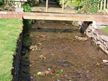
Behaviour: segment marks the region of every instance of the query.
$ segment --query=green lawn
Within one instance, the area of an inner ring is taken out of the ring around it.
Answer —
[[[11,81],[13,77],[12,78],[11,71],[11,70],[13,67],[12,63],[13,65],[13,56],[15,53],[17,41],[18,37],[19,39],[19,35],[22,31],[22,28],[23,24],[21,20],[17,19],[0,19],[0,81]]]
[[[106,27],[102,29],[100,29],[108,35],[108,27]]]

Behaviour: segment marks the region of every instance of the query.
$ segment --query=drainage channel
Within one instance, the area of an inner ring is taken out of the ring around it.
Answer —
[[[101,61],[108,58],[92,41],[92,40],[88,38],[80,33],[79,27],[75,26],[72,25],[71,22],[55,21],[37,21],[33,24],[32,25],[30,31],[28,34],[24,35],[23,42],[23,44],[19,71],[19,81],[107,81],[108,79],[108,69],[107,71],[108,66]],[[79,38],[85,38],[84,40]]]

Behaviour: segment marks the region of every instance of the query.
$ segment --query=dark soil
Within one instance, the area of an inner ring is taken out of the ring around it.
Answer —
[[[19,72],[20,72],[19,77],[19,81],[107,81],[108,79],[108,65],[103,63],[102,60],[104,60],[108,59],[108,56],[104,53],[93,43],[92,44],[92,40],[84,41],[80,41],[76,39],[75,40],[75,36],[82,36],[84,35],[80,34],[79,29],[78,27],[74,27],[70,22],[50,21],[37,21],[36,23],[32,25],[31,32],[29,36],[32,40],[31,46],[35,46],[34,48],[26,47],[23,46],[23,53],[24,53],[21,59],[20,69]],[[26,51],[26,52],[24,51],[25,49]]]

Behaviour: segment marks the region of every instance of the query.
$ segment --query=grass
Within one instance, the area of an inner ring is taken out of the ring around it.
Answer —
[[[12,78],[11,71],[13,67],[13,55],[15,54],[16,50],[17,40],[19,37],[19,35],[22,31],[22,27],[23,25],[21,20],[17,19],[0,19],[0,81],[11,81],[13,77]]]
[[[106,27],[104,28],[100,29],[108,35],[108,27]]]

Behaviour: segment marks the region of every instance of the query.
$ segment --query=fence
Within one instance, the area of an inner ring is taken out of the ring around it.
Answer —
[[[108,9],[108,0],[101,0],[98,5],[98,9],[101,10],[103,10]]]

